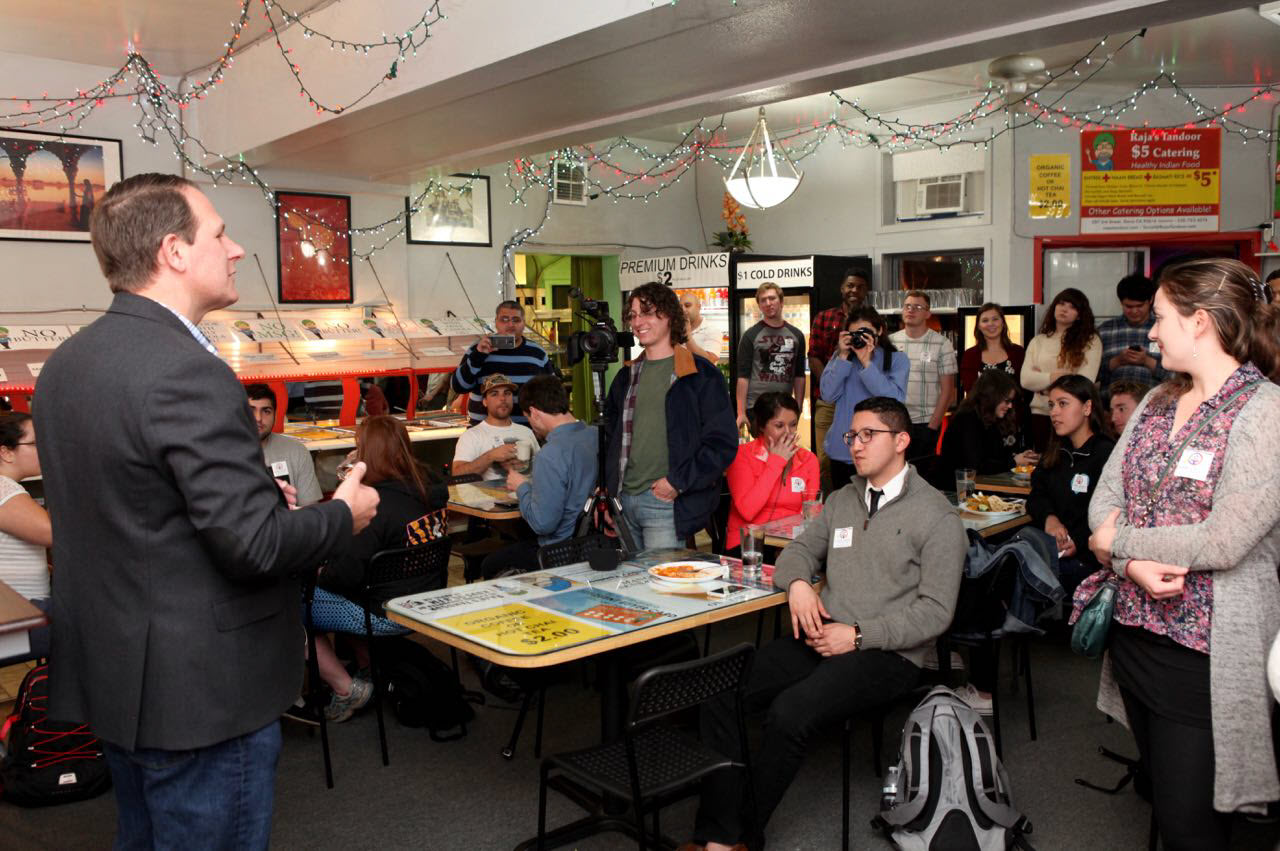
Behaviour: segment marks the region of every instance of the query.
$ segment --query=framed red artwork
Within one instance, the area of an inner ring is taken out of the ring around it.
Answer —
[[[352,248],[350,234],[350,196],[281,191],[276,193],[277,211],[278,297],[279,303],[336,303],[349,304],[353,302]]]

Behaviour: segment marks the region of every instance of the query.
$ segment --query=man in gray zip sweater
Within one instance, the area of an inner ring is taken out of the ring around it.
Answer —
[[[907,408],[895,399],[874,396],[858,404],[846,437],[858,475],[829,499],[823,511],[778,558],[774,585],[787,590],[794,636],[769,643],[757,653],[747,691],[749,708],[767,707],[764,739],[753,761],[756,806],[751,813],[740,774],[720,771],[704,781],[694,840],[715,851],[743,842],[752,851],[762,845],[764,827],[800,767],[810,735],[824,726],[892,701],[916,686],[924,653],[951,624],[966,553],[966,536],[953,506],[906,462],[911,423]],[[730,698],[702,712],[703,741],[724,754],[740,757]],[[822,574],[827,583],[819,595],[810,578]]]

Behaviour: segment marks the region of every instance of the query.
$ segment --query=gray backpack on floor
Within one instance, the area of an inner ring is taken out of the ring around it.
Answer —
[[[1022,834],[1031,833],[1032,826],[1012,805],[1007,774],[996,754],[993,738],[977,712],[948,688],[936,687],[911,711],[904,728],[898,766],[891,767],[879,816],[871,822],[903,851],[1003,851],[1013,847],[1031,849]]]

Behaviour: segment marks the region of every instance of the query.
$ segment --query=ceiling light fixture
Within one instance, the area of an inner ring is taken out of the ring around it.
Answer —
[[[766,123],[765,110],[762,106],[759,110],[758,120],[743,149],[725,181],[727,191],[743,206],[755,209],[765,209],[781,204],[791,196],[799,185],[803,176],[795,167],[785,152],[779,149],[776,153]],[[791,174],[778,174],[777,159],[782,161]]]

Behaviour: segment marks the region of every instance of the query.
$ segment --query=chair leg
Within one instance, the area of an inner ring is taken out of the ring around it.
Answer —
[[[875,776],[879,778],[883,776],[883,762],[882,758],[883,746],[884,726],[886,718],[886,710],[882,708],[876,711],[872,719],[872,725],[871,729],[872,739],[873,768]]]
[[[642,800],[633,796],[632,801],[637,831],[637,839],[639,851],[647,851],[649,845],[644,813],[642,806]]]
[[[534,753],[535,758],[541,758],[544,723],[544,716],[546,692],[546,684],[539,686],[538,693],[538,704],[537,708]]]
[[[992,730],[997,756],[1003,759],[1002,746],[1000,704],[1000,689],[998,684],[999,672],[1000,640],[988,640],[987,646],[992,654],[993,668],[996,673],[996,680],[991,689],[992,701]]]
[[[532,691],[525,691],[522,697],[522,701],[515,722],[510,739],[501,752],[504,759],[510,760],[514,757],[514,753],[534,694]]]
[[[316,654],[316,640],[314,630],[308,627],[307,631],[309,660],[309,680],[306,697],[303,702],[308,706],[317,710],[319,723],[326,785],[329,789],[334,788],[334,784],[326,714],[325,707],[319,705],[320,701],[315,699],[321,682],[318,661]]]
[[[549,766],[544,762],[540,768],[539,801],[537,844],[536,845],[537,851],[542,851],[545,847],[546,821],[547,798]]]
[[[373,634],[371,613],[366,608],[365,613],[365,622],[366,640],[370,657],[371,672],[373,679],[373,698],[377,722],[382,765],[389,766],[389,758],[382,701],[382,689],[379,664],[375,648],[375,643]]]
[[[841,804],[842,822],[841,847],[842,851],[848,851],[849,847],[850,803],[851,740],[853,725],[852,719],[846,721],[842,737],[842,800]]]
[[[1152,806],[1149,826],[1148,843],[1148,851],[1157,851],[1159,835],[1157,817],[1153,806]]]
[[[1033,684],[1031,669],[1030,647],[1028,642],[1023,642],[1022,656],[1023,672],[1026,685],[1028,720],[1031,741],[1037,741],[1037,733]]]

